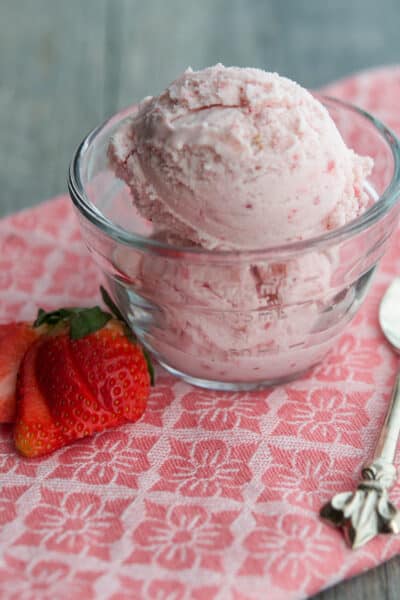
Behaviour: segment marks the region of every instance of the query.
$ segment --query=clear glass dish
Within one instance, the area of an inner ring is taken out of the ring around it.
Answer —
[[[137,110],[131,107],[117,114],[87,136],[76,151],[70,167],[68,184],[71,197],[78,213],[83,237],[102,274],[105,286],[138,337],[167,370],[193,384],[211,389],[241,390],[273,385],[296,378],[324,359],[338,337],[361,306],[373,274],[397,222],[399,211],[400,156],[398,139],[382,123],[364,111],[333,98],[319,97],[331,114],[348,146],[360,154],[373,156],[374,168],[367,185],[374,203],[363,215],[344,226],[313,239],[254,251],[208,251],[197,248],[177,247],[152,239],[152,225],[140,216],[133,206],[128,187],[113,174],[108,163],[107,150],[110,139],[126,118]]]

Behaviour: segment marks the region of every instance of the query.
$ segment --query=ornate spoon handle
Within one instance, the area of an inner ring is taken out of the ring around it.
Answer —
[[[400,430],[400,374],[399,372],[395,382],[389,407],[379,438],[374,454],[373,461],[378,460],[378,459],[392,464],[394,461]]]
[[[343,527],[345,535],[350,546],[356,548],[361,546],[380,533],[400,533],[400,513],[393,504],[389,501],[388,492],[395,482],[397,477],[394,461],[400,430],[400,372],[396,379],[388,412],[377,444],[372,463],[364,467],[362,471],[362,480],[355,492],[344,492],[336,495],[330,502],[323,506],[320,512],[321,517],[337,527]]]

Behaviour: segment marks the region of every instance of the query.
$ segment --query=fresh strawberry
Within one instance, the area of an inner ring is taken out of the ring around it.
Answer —
[[[33,328],[29,323],[20,322],[0,325],[0,423],[6,423],[14,421],[15,417],[15,407],[16,403],[15,392],[17,373],[23,357],[29,347],[39,335],[39,331]]]
[[[64,434],[54,422],[45,397],[39,386],[36,370],[39,349],[45,342],[47,338],[41,338],[31,345],[24,357],[18,374],[17,387],[17,419],[14,428],[14,439],[18,450],[25,456],[40,456],[64,445]]]
[[[150,388],[150,374],[147,360],[141,347],[132,339],[124,324],[97,308],[91,309],[64,309],[47,314],[40,310],[36,324],[46,323],[54,326],[54,330],[34,343],[24,357],[18,377],[17,388],[17,417],[14,430],[14,437],[17,449],[26,457],[35,457],[47,454],[75,440],[123,423],[136,421],[144,412]]]

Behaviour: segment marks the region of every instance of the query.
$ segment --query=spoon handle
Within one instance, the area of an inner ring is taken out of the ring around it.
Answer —
[[[347,539],[351,547],[356,548],[361,546],[380,533],[392,533],[396,534],[400,532],[400,513],[388,498],[388,490],[395,484],[397,477],[394,462],[397,444],[400,432],[400,371],[395,382],[389,408],[380,435],[372,461],[362,469],[362,479],[355,492],[342,492],[333,497],[331,501],[324,505],[320,512],[321,517],[337,527],[343,527]]]
[[[379,438],[374,454],[373,461],[380,459],[380,461],[390,464],[394,462],[400,431],[400,371],[396,378],[389,407]]]

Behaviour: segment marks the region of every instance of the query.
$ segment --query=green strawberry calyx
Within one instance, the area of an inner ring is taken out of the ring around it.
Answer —
[[[70,329],[70,337],[75,340],[80,339],[103,328],[108,321],[112,319],[112,315],[102,310],[99,306],[88,308],[62,308],[51,312],[47,312],[40,308],[36,319],[34,323],[34,327],[39,327],[44,324],[53,326],[63,322],[69,325]]]

